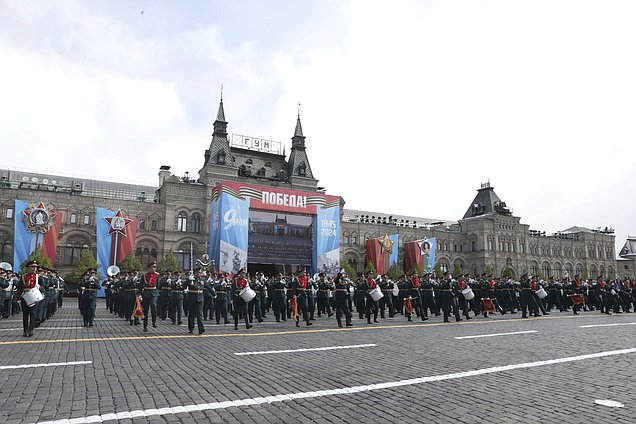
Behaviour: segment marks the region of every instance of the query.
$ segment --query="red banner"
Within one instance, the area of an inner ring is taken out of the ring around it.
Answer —
[[[63,219],[63,212],[56,212],[55,222],[48,232],[44,233],[42,237],[42,246],[43,254],[51,260],[52,267],[55,265],[56,253],[60,230]]]
[[[315,215],[317,206],[325,208],[339,205],[341,200],[339,196],[324,195],[324,194],[300,191],[286,189],[273,187],[259,186],[239,183],[223,182],[213,189],[212,195],[213,199],[222,192],[227,193],[242,199],[248,197],[250,198],[250,209],[257,209],[299,213],[310,215]]]
[[[405,272],[410,273],[417,266],[420,270],[424,270],[423,265],[423,260],[420,245],[423,240],[416,241],[405,242]]]
[[[383,251],[381,243],[381,239],[370,239],[366,241],[366,256],[367,264],[371,263],[376,270],[378,274],[385,274],[388,270],[389,256],[390,256],[388,252]],[[375,278],[375,274],[373,277]]]

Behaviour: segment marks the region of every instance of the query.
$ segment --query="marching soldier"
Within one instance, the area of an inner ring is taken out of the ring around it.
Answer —
[[[204,282],[203,289],[204,302],[203,309],[203,316],[204,320],[208,320],[208,315],[210,320],[212,320],[214,315],[214,298],[215,294],[214,289],[214,280],[211,275],[206,278],[206,276],[202,274],[201,278],[205,280]]]
[[[325,313],[330,317],[333,315],[331,308],[329,304],[329,300],[332,288],[330,283],[325,279],[325,273],[319,273],[317,298],[318,308],[318,317]]]
[[[32,290],[38,290],[38,276],[36,273],[38,266],[37,261],[30,261],[26,263],[27,272],[18,280],[16,297],[21,303],[21,307],[23,315],[23,337],[29,337],[33,336],[33,332],[35,325],[37,305],[28,306],[26,302],[23,298],[24,294]]]
[[[80,282],[82,301],[82,314],[85,327],[93,327],[94,321],[97,297],[97,292],[100,287],[100,285],[95,276],[97,270],[94,268],[88,268],[84,277]]]
[[[185,284],[181,278],[181,271],[176,271],[172,282],[171,283],[171,292],[169,304],[170,306],[169,312],[169,316],[171,320],[173,325],[182,325],[182,318],[183,304]]]
[[[431,278],[431,273],[425,273],[422,280],[420,290],[422,302],[422,312],[424,317],[428,319],[428,311],[430,310],[431,314],[435,314],[436,317],[440,315],[438,308],[436,306],[434,294],[435,282]]]
[[[373,278],[373,275],[371,271],[368,271],[366,280],[365,285],[366,301],[365,314],[368,324],[371,324],[371,312],[373,312],[373,322],[378,324],[378,307],[377,302],[372,299],[370,292],[376,288],[376,282]]]
[[[187,290],[188,304],[189,311],[188,312],[188,330],[191,335],[194,329],[194,323],[196,319],[199,334],[204,333],[203,318],[204,292],[204,287],[207,279],[200,274],[200,268],[195,268],[192,275],[189,279],[186,286]]]
[[[389,318],[393,318],[395,314],[395,309],[393,303],[393,293],[394,283],[389,279],[388,279],[386,273],[380,277],[379,285],[383,295],[379,302],[380,316],[383,320],[385,317],[385,309],[388,307]]]
[[[335,286],[335,299],[336,319],[339,327],[343,327],[342,322],[342,316],[344,313],[345,319],[345,323],[347,327],[352,326],[351,315],[347,301],[350,283],[345,277],[343,273],[339,273],[334,280]]]
[[[9,318],[10,312],[10,306],[12,290],[12,286],[11,281],[8,277],[7,272],[3,269],[0,268],[0,319],[5,318]]]
[[[283,275],[280,271],[272,283],[272,306],[276,322],[286,321],[287,314],[286,295],[287,287],[287,283],[283,277]]]
[[[150,311],[152,322],[153,329],[157,327],[156,323],[157,315],[157,301],[159,294],[157,288],[157,283],[159,275],[156,271],[157,263],[153,261],[148,266],[149,271],[141,278],[138,284],[138,294],[142,296],[142,307],[144,312],[143,325],[143,331],[148,332],[148,316]]]
[[[159,297],[157,303],[158,316],[162,320],[166,320],[168,313],[168,307],[170,295],[170,282],[171,284],[170,272],[166,271],[163,275],[159,280],[157,285],[157,289],[159,293]]]
[[[238,331],[238,326],[239,316],[241,315],[245,318],[246,329],[249,329],[253,327],[249,324],[249,319],[246,306],[246,303],[240,295],[240,292],[248,286],[248,282],[245,277],[245,273],[244,269],[240,269],[236,277],[232,286],[232,298],[234,310],[234,329]]]
[[[453,285],[453,281],[450,272],[446,272],[445,276],[440,283],[437,292],[439,292],[439,298],[441,303],[441,307],[443,311],[444,322],[450,322],[449,317],[450,317],[451,309],[452,308],[456,321],[461,321],[456,305],[454,303],[454,299],[452,291]]]
[[[292,273],[291,294],[291,301],[296,303],[296,314],[294,318],[295,320],[296,327],[299,327],[299,322],[300,314],[301,312],[307,326],[312,325],[307,308],[307,292],[311,290],[310,286],[307,279],[306,271],[302,270],[300,277],[296,278]]]
[[[228,315],[228,291],[230,287],[227,280],[227,277],[220,272],[218,280],[214,283],[214,290],[216,294],[214,301],[214,310],[215,314],[216,324],[220,324],[220,319],[222,316],[224,320],[224,324],[229,324]]]
[[[256,318],[259,323],[263,322],[263,319],[261,313],[262,312],[261,303],[264,300],[261,296],[263,283],[259,277],[259,273],[256,273],[254,277],[249,279],[249,284],[252,289],[255,293],[255,297],[248,303],[248,312],[250,325],[253,321],[254,315],[256,315]]]

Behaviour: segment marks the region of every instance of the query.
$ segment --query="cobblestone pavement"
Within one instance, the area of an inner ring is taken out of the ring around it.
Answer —
[[[66,422],[185,423],[213,422],[232,423],[336,423],[341,422],[510,423],[636,423],[635,395],[636,350],[636,313],[604,316],[595,311],[577,315],[555,312],[549,317],[521,320],[519,314],[445,324],[438,318],[423,322],[408,322],[401,316],[370,325],[354,317],[354,328],[337,329],[335,318],[317,318],[312,327],[295,328],[292,322],[274,323],[272,315],[250,330],[206,322],[206,333],[200,337],[187,334],[187,326],[173,326],[168,319],[146,333],[109,314],[100,301],[95,328],[83,328],[76,304],[70,299],[55,317],[36,329],[34,338],[22,338],[21,315],[0,321],[0,423]],[[235,353],[360,345],[376,345],[357,348],[235,356]],[[611,407],[595,404],[596,398],[621,402],[625,407]],[[45,367],[6,368],[26,364],[59,364]],[[516,333],[489,337],[456,339],[462,336]],[[76,361],[91,361],[79,364],[61,364]]]

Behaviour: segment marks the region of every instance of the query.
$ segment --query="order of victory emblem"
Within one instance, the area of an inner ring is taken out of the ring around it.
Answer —
[[[51,210],[47,210],[46,206],[41,201],[37,206],[31,205],[23,213],[23,221],[28,231],[35,234],[45,234],[54,226],[57,213]]]

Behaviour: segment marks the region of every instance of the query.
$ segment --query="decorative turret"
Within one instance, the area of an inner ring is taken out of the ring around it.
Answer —
[[[501,201],[494,191],[494,187],[490,186],[489,180],[487,183],[482,183],[478,193],[469,207],[464,216],[463,219],[483,215],[495,213],[509,216],[513,213],[508,208],[505,203]]]

